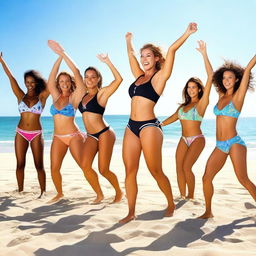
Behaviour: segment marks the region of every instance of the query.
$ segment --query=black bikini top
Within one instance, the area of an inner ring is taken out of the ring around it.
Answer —
[[[150,80],[140,85],[137,85],[135,84],[138,79],[144,75],[139,76],[135,81],[135,82],[131,84],[128,91],[131,98],[135,96],[140,96],[148,99],[153,101],[153,102],[157,103],[158,100],[160,96],[157,94],[152,85],[151,81],[154,76],[156,73],[150,78]]]
[[[78,108],[81,113],[88,112],[96,113],[102,115],[103,115],[103,114],[105,110],[105,108],[99,105],[98,101],[97,100],[97,92],[96,95],[85,105],[84,106],[82,102],[85,96],[89,94],[87,92],[82,99],[78,106]]]

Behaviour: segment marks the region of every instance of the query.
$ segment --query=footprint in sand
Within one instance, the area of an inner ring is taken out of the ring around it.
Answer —
[[[7,244],[7,247],[10,247],[15,246],[22,243],[29,241],[31,238],[31,236],[29,235],[26,235],[19,237],[11,241]]]

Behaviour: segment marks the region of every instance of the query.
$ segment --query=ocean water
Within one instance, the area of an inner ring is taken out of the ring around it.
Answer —
[[[15,129],[18,123],[20,117],[19,116],[15,117],[0,117],[0,152],[13,152],[14,150],[13,144],[14,146]],[[249,148],[256,148],[256,117],[250,117],[246,118],[239,118],[237,127],[238,133],[244,140]],[[116,143],[117,146],[121,146],[123,138],[124,131],[126,127],[129,117],[128,115],[105,115],[104,118],[108,123],[114,130],[117,138]],[[181,129],[180,124],[178,121],[168,126],[163,127],[164,137],[164,142],[163,147],[166,148],[172,147],[176,147],[178,142],[181,135]],[[215,123],[215,119],[204,119],[202,123],[202,131],[206,138],[207,145],[213,146],[214,148],[215,142],[215,134],[216,128]],[[43,128],[44,139],[45,141],[45,146],[49,147],[51,143],[53,131],[53,120],[50,116],[48,117],[42,117],[41,120]],[[76,117],[76,122],[82,131],[84,131],[84,127],[83,122],[81,117]],[[157,117],[160,121],[166,118],[165,116]]]

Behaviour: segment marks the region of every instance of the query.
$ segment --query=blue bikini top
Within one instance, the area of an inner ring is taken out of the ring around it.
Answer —
[[[70,103],[69,103],[60,110],[59,110],[54,106],[54,102],[51,106],[50,111],[51,115],[53,116],[57,114],[63,115],[68,117],[72,117],[75,116],[75,110],[72,104]],[[57,102],[59,98],[55,101],[55,103]]]
[[[142,84],[138,85],[135,84],[138,79],[144,75],[139,76],[134,83],[131,84],[129,88],[129,94],[131,98],[135,96],[140,96],[148,99],[153,101],[153,102],[157,103],[158,100],[160,96],[158,95],[152,85],[151,81],[154,76],[157,72],[150,78],[150,80]]]
[[[217,116],[221,115],[222,116],[228,116],[232,117],[237,118],[239,117],[240,113],[235,107],[236,106],[234,106],[232,101],[230,101],[230,103],[226,105],[226,106],[221,109],[218,109],[217,103],[214,108],[214,114]]]

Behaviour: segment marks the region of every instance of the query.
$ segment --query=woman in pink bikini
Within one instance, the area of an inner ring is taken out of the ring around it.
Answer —
[[[16,129],[15,144],[15,151],[17,162],[16,175],[18,186],[18,191],[22,192],[24,188],[24,172],[26,159],[26,155],[29,145],[30,145],[33,154],[34,162],[38,175],[38,179],[41,191],[39,198],[45,192],[46,186],[46,178],[43,161],[43,153],[44,145],[42,133],[42,127],[40,121],[40,117],[49,95],[48,91],[46,89],[46,83],[39,73],[33,70],[29,71],[24,74],[24,80],[27,91],[26,93],[21,89],[13,75],[3,59],[2,51],[0,57],[0,61],[5,72],[9,79],[13,91],[18,101],[18,108],[21,117]]]
[[[178,185],[181,199],[186,199],[184,198],[194,199],[195,177],[192,171],[192,167],[197,160],[205,145],[205,139],[200,127],[205,112],[209,102],[209,97],[212,84],[212,79],[213,71],[207,55],[206,45],[203,41],[199,41],[199,48],[196,49],[202,54],[207,74],[207,80],[205,89],[200,79],[193,77],[188,80],[183,90],[183,95],[184,101],[175,113],[161,123],[162,127],[168,125],[178,120],[179,118],[182,129],[182,136],[178,144],[176,151],[176,168]],[[188,193],[186,197],[186,185],[188,189]]]

